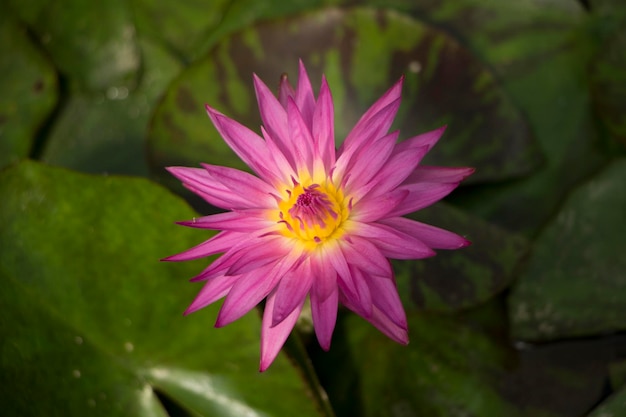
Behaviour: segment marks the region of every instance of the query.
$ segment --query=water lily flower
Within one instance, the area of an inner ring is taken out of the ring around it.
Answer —
[[[281,80],[278,97],[254,74],[254,86],[263,124],[260,135],[207,105],[208,115],[223,139],[256,175],[228,167],[205,164],[200,168],[172,167],[167,169],[188,188],[211,204],[228,211],[179,223],[186,226],[220,231],[214,237],[182,253],[165,258],[173,262],[223,254],[191,281],[205,281],[204,286],[185,313],[191,313],[225,297],[215,325],[219,327],[234,322],[266,298],[262,322],[260,371],[265,371],[275,358],[294,326],[308,297],[316,336],[323,349],[329,350],[339,303],[363,317],[396,342],[408,344],[407,322],[389,259],[419,259],[435,255],[434,249],[457,249],[470,244],[463,236],[401,216],[431,205],[450,193],[462,180],[473,172],[473,168],[445,168],[419,165],[422,159],[446,130],[441,128],[398,142],[399,132],[388,132],[400,105],[403,77],[368,109],[337,149],[335,145],[333,100],[326,80],[323,76],[317,99],[304,66],[300,61],[298,82],[295,90],[284,75]]]

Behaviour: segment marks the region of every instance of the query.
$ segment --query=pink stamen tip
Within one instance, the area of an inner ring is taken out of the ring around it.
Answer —
[[[331,182],[334,183],[333,176],[334,172],[336,168],[337,167],[332,167],[329,172],[328,176],[329,176]]]
[[[352,210],[353,204],[353,198],[350,198],[348,206],[349,211],[350,210]]]
[[[351,174],[347,174],[343,179],[340,186],[342,187],[340,188],[345,188],[351,176]]]
[[[280,203],[283,200],[280,197],[273,193],[268,193],[278,202],[276,203]]]
[[[277,223],[281,224],[279,223],[285,224],[289,231],[293,233],[294,231],[294,229],[292,227],[288,222],[284,220],[281,220],[277,222]]]
[[[314,239],[315,242],[317,243],[321,243],[321,239],[319,237],[315,236]]]
[[[300,225],[300,229],[304,231],[305,229],[305,224],[303,220],[300,216],[296,216],[296,221],[297,219]]]
[[[292,176],[291,175],[291,179],[293,183],[294,187],[299,185],[299,182]]]

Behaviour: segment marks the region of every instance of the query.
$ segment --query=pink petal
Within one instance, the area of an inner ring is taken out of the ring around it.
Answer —
[[[351,219],[362,222],[369,222],[376,221],[388,215],[393,210],[405,200],[409,194],[409,191],[400,189],[383,195],[370,197],[369,195],[355,204],[351,213]]]
[[[371,317],[372,313],[372,295],[368,286],[366,280],[361,271],[357,268],[351,268],[351,276],[343,278],[340,274],[338,277],[338,286],[342,293],[354,308],[357,313],[366,319]]]
[[[282,148],[278,144],[266,130],[262,125],[261,130],[275,165],[281,174],[276,177],[281,180],[279,184],[274,183],[275,186],[287,184],[291,184],[291,178],[298,177],[293,162],[289,161],[283,152]]]
[[[413,173],[423,158],[435,143],[441,136],[445,130],[445,126],[429,132],[424,133],[398,143],[386,163],[379,171],[371,182],[352,192],[357,199],[368,193],[379,195],[387,193],[406,181],[407,177]]]
[[[328,241],[323,245],[321,246],[322,256],[324,260],[321,262],[324,264],[330,264],[334,269],[338,275],[343,276],[346,280],[351,276],[351,272],[349,266],[345,257],[340,247],[336,241]]]
[[[389,319],[387,315],[382,312],[374,305],[372,316],[369,321],[385,335],[398,343],[405,345],[409,343],[408,333],[406,327],[399,326]]]
[[[368,276],[366,280],[372,294],[376,294],[373,300],[374,305],[392,321],[397,326],[406,329],[407,325],[406,315],[396,287],[395,279],[389,279],[373,276]]]
[[[436,144],[443,134],[448,127],[445,125],[436,129],[418,135],[414,137],[406,140],[409,141],[414,142],[411,146],[415,147],[419,147],[426,146],[430,150]]]
[[[325,301],[331,294],[337,290],[337,272],[333,266],[329,264],[324,255],[318,252],[314,252],[311,256],[311,262],[312,274],[314,278],[312,289],[314,291],[319,302]]]
[[[181,253],[161,259],[164,261],[183,261],[192,260],[205,257],[219,253],[224,252],[233,246],[242,239],[242,233],[222,231],[210,239]]]
[[[186,188],[197,194],[211,204],[217,207],[228,209],[238,208],[238,209],[258,207],[259,202],[251,201],[245,197],[233,192],[225,186],[214,179],[206,170],[198,168],[172,167],[168,167],[167,170],[181,181]]]
[[[345,152],[350,148],[359,148],[364,142],[364,140],[367,136],[366,132],[376,126],[378,132],[373,136],[380,137],[380,133],[385,134],[394,119],[398,109],[404,77],[402,77],[369,108],[363,115],[354,127],[340,148],[340,154]],[[379,120],[374,123],[370,120],[378,116]],[[380,115],[386,116],[381,120]]]
[[[325,298],[320,296],[325,290],[320,290],[316,287],[320,285],[319,280],[315,279],[310,297],[312,317],[315,331],[318,341],[323,350],[329,351],[330,347],[332,335],[336,322],[338,306],[338,290],[336,284]],[[321,283],[322,286],[326,283]]]
[[[377,306],[373,306],[372,311],[372,316],[366,319],[384,334],[391,339],[397,342],[405,345],[409,343],[407,329],[397,325],[392,321],[384,313],[383,314]],[[357,309],[345,297],[341,297],[340,302],[348,308],[358,314]]]
[[[457,167],[451,168],[445,167],[419,166],[406,178],[405,183],[429,182],[438,183],[459,183],[472,174],[475,170],[474,168],[464,167]]]
[[[264,236],[264,232],[260,231],[255,233],[242,234],[240,241],[230,248],[221,256],[214,261],[200,274],[191,280],[193,282],[209,279],[214,276],[224,274],[236,264],[238,260],[254,252],[257,247],[266,247],[271,236]],[[284,253],[277,252],[274,257],[281,257]]]
[[[312,87],[305,67],[301,59],[299,62],[299,69],[298,84],[295,96],[295,102],[301,113],[307,127],[311,130],[314,111],[316,105]]]
[[[248,244],[242,247],[240,256],[232,263],[228,269],[228,274],[245,274],[259,267],[275,261],[287,255],[291,249],[286,243],[284,236],[266,236],[252,241]]]
[[[270,134],[282,140],[286,140],[288,137],[287,126],[287,115],[285,109],[264,82],[255,74],[253,74],[253,81],[259,109],[264,127],[267,129]]]
[[[266,265],[245,274],[237,281],[227,296],[219,313],[216,323],[216,327],[222,327],[240,318],[255,306],[273,290],[276,285],[284,275],[302,261],[302,255],[300,251],[294,248],[291,253],[283,257],[275,263]]]
[[[295,98],[295,91],[289,82],[287,74],[282,74],[280,81],[279,88],[278,99],[282,107],[286,109],[287,103],[287,97]]]
[[[317,146],[318,153],[324,164],[327,173],[335,163],[335,150],[334,127],[334,106],[331,93],[325,77],[322,77],[322,82],[315,110],[313,115],[312,130],[312,134]]]
[[[241,276],[228,276],[220,275],[209,280],[203,287],[192,303],[187,309],[184,314],[187,315],[207,306],[224,297],[240,277]]]
[[[387,259],[374,244],[365,239],[355,236],[351,236],[349,241],[341,241],[341,249],[349,264],[353,265],[365,273],[385,277],[391,278],[393,274],[391,265]]]
[[[244,199],[249,203],[247,208],[254,208],[269,207],[275,203],[275,201],[270,194],[276,191],[272,186],[249,173],[228,167],[205,164],[201,164],[214,180],[220,183],[233,193]]]
[[[295,163],[298,173],[307,172],[312,173],[314,156],[313,151],[313,140],[311,133],[296,104],[292,99],[288,99],[287,109],[291,154]]]
[[[382,224],[374,223],[364,223],[348,220],[345,227],[354,235],[360,236],[369,240],[380,250],[382,254],[389,258],[396,259],[419,259],[434,256],[435,252],[419,240],[414,237]]]
[[[387,132],[392,123],[399,106],[399,99],[390,104],[379,112],[366,120],[363,124],[358,126],[358,131],[356,131],[357,127],[355,127],[341,147],[338,153],[337,161],[335,167],[335,171],[338,177],[341,178],[349,173],[353,164],[356,160],[356,155],[359,150],[366,149],[377,139],[387,134]],[[352,137],[355,138],[350,141],[347,139]]]
[[[275,225],[275,223],[267,218],[267,210],[263,209],[244,209],[200,217],[189,221],[178,222],[178,224],[195,228],[202,228],[216,230],[225,230],[239,232],[246,232],[257,231]]]
[[[295,308],[302,305],[311,287],[313,280],[313,276],[309,260],[307,259],[301,264],[299,268],[290,271],[284,275],[277,287],[275,294],[275,303],[273,311],[272,326],[276,326],[288,317]]]
[[[372,179],[385,164],[393,151],[400,131],[395,131],[374,141],[371,145],[364,147],[354,154],[349,164],[350,167],[348,172],[350,176],[350,180],[346,182],[346,191],[349,195],[352,189],[361,187]]]
[[[434,249],[457,249],[468,246],[472,243],[463,237],[449,231],[413,220],[402,217],[395,217],[378,221],[380,223],[392,227],[402,232],[413,236],[423,242],[428,246]]]
[[[395,147],[394,151],[385,164],[378,172],[376,176],[368,183],[352,192],[355,199],[360,199],[366,195],[382,195],[391,191],[404,182],[427,152],[427,147],[413,148],[402,150],[402,145],[406,142],[402,142]],[[400,146],[401,151],[397,151]]]
[[[399,186],[398,190],[405,190],[409,192],[405,199],[386,215],[389,217],[401,216],[421,209],[429,206],[445,197],[453,190],[457,187],[457,183],[448,184],[426,183],[418,183]]]
[[[276,325],[272,325],[273,312],[275,308],[275,294],[271,294],[267,300],[263,316],[261,332],[261,347],[260,372],[264,372],[272,363],[278,354],[292,330],[299,316],[302,309],[302,303],[291,312],[286,318]]]
[[[273,160],[263,139],[246,127],[235,121],[227,117],[211,107],[206,105],[207,112],[214,125],[220,134],[232,150],[258,175],[266,181],[270,183],[276,183],[276,177],[280,174],[273,165]]]

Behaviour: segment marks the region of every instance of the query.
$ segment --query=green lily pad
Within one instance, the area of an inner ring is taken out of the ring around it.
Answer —
[[[206,54],[216,41],[228,34],[245,27],[256,20],[273,18],[320,6],[321,1],[317,0],[298,0],[294,1],[270,0],[261,1],[251,0],[221,0],[208,2],[196,1],[177,3],[162,1],[133,0],[133,8],[137,26],[140,33],[161,41],[179,56],[185,62],[192,62]]]
[[[224,329],[211,329],[219,306],[212,306],[188,317],[181,314],[198,289],[184,280],[197,272],[198,263],[160,263],[157,259],[197,243],[198,234],[174,225],[172,220],[189,218],[195,215],[186,204],[162,188],[143,179],[89,176],[32,162],[25,162],[0,172],[0,195],[4,196],[0,210],[0,278],[2,282],[0,328],[1,365],[0,382],[3,387],[0,405],[5,415],[122,416],[166,416],[173,406],[193,416],[252,416],[319,415],[308,396],[308,388],[282,354],[264,374],[258,373],[260,321],[256,314],[249,314]]]
[[[446,0],[418,2],[409,7],[409,2],[403,2],[413,15],[427,15],[438,25],[449,28],[455,33],[493,68],[503,87],[526,116],[544,157],[544,164],[530,176],[524,179],[491,186],[478,187],[455,201],[476,214],[507,229],[533,236],[549,220],[571,188],[599,169],[606,161],[605,151],[598,142],[597,122],[592,112],[588,72],[597,46],[597,40],[589,30],[591,17],[578,1],[565,0],[508,2],[497,2],[486,0]]]
[[[623,227],[626,222],[626,194],[623,189],[626,176],[626,159],[618,159],[589,181],[574,191],[555,218],[538,236],[526,268],[512,290],[509,302],[513,337],[525,340],[548,340],[625,330],[624,313],[626,309],[626,259],[623,255],[624,240]]]
[[[158,175],[163,175],[161,167],[169,165],[196,165],[201,162],[217,163],[244,168],[207,120],[203,104],[208,103],[254,130],[260,123],[251,78],[253,70],[270,85],[277,85],[283,72],[296,76],[298,58],[302,58],[314,83],[325,73],[329,80],[335,102],[337,136],[339,143],[369,105],[402,75],[406,74],[403,106],[396,124],[406,137],[449,123],[445,137],[428,158],[430,164],[467,165],[478,167],[472,181],[484,181],[523,176],[535,168],[538,157],[526,121],[498,84],[492,73],[465,48],[445,32],[424,23],[396,13],[366,9],[343,10],[327,8],[314,13],[258,24],[221,41],[208,56],[192,65],[172,84],[155,114],[148,141],[151,163]]]
[[[141,44],[144,66],[139,87],[133,91],[123,87],[111,87],[104,93],[76,92],[72,94],[52,128],[41,156],[42,160],[48,163],[91,173],[112,173],[147,176],[148,170],[145,154],[145,134],[153,107],[167,84],[180,70],[180,64],[160,46],[148,40],[141,40]]]
[[[36,48],[29,39],[25,29],[12,20],[5,10],[0,12],[0,50],[3,56],[0,60],[0,125],[0,168],[28,155],[31,151],[38,131],[55,106],[58,98],[58,91],[56,75],[54,69],[43,55]]]
[[[612,395],[589,414],[588,417],[618,417],[626,414],[626,389],[623,389],[618,392]]]
[[[622,360],[609,364],[609,373],[612,390],[617,390],[626,387],[626,360]]]
[[[207,36],[220,22],[233,1],[227,0],[218,0],[209,2],[197,1],[180,2],[176,3],[165,1],[139,0],[132,0],[132,6],[138,31],[142,36],[146,36],[156,40],[165,45],[184,61],[191,61],[192,57],[197,55]]]
[[[412,309],[445,312],[455,311],[471,307],[486,301],[509,286],[513,282],[517,265],[526,253],[528,244],[524,238],[507,232],[482,220],[443,203],[434,206],[409,216],[420,221],[448,229],[465,236],[472,241],[472,245],[457,251],[439,251],[436,257],[414,261],[398,261],[394,263],[399,292],[405,306]]]
[[[127,2],[120,0],[89,2],[78,0],[67,0],[62,2],[10,0],[11,5],[18,15],[28,24],[63,75],[67,76],[71,84],[82,90],[97,91],[105,91],[111,87],[132,89],[135,85],[140,65],[139,49],[136,42],[135,29]]]
[[[624,117],[626,110],[626,67],[626,55],[624,51],[626,47],[626,31],[623,24],[607,40],[593,62],[594,66],[591,71],[593,95],[599,117],[603,120],[614,138],[626,145],[626,121]],[[599,23],[606,23],[605,18]]]
[[[414,311],[408,313],[410,344],[404,347],[388,339],[369,324],[354,314],[341,315],[338,326],[342,331],[334,341],[330,352],[313,355],[316,366],[339,415],[380,416],[408,415],[442,417],[457,415],[489,417],[562,417],[581,416],[603,397],[606,381],[606,365],[615,359],[619,346],[610,340],[589,340],[530,347],[525,345],[515,349],[509,344],[504,301],[496,298],[478,307],[453,316],[424,314]]]

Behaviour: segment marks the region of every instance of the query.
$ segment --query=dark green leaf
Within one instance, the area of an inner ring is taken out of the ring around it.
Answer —
[[[26,161],[0,173],[0,195],[4,196],[0,210],[0,278],[2,282],[0,328],[1,363],[0,382],[3,387],[0,406],[6,415],[84,416],[167,416],[159,396],[166,397],[180,408],[196,416],[317,416],[317,411],[297,373],[282,354],[265,374],[258,373],[260,322],[254,312],[223,329],[211,329],[218,306],[212,306],[185,318],[181,314],[199,287],[185,282],[206,262],[181,264],[159,263],[158,258],[184,249],[208,236],[199,231],[174,226],[173,221],[192,217],[194,213],[181,201],[163,189],[142,179],[89,176]]]
[[[356,316],[347,317],[345,326],[348,331],[348,343],[360,384],[363,416],[384,416],[407,415],[441,417],[453,415],[468,415],[485,417],[520,416],[519,412],[498,393],[495,383],[508,353],[482,334],[444,317],[436,317],[413,314],[409,316],[411,343],[407,346],[398,345],[381,334],[369,324]]]
[[[145,133],[155,103],[167,84],[180,70],[180,64],[161,47],[143,39],[141,44],[144,67],[139,87],[133,91],[123,87],[109,87],[105,93],[73,92],[54,125],[41,157],[46,162],[90,173],[115,173],[135,175],[147,175],[148,171],[145,155]]]
[[[250,73],[255,72],[271,86],[276,86],[281,74],[287,72],[295,81],[298,57],[304,60],[314,84],[318,85],[322,72],[328,76],[335,102],[337,138],[340,142],[367,107],[402,75],[406,74],[404,106],[396,123],[407,137],[447,123],[450,128],[427,162],[476,166],[475,181],[517,177],[528,173],[535,165],[537,155],[525,120],[499,86],[492,73],[466,49],[446,33],[426,24],[395,13],[365,9],[345,11],[330,8],[288,19],[258,24],[220,42],[210,55],[190,67],[172,85],[156,112],[149,138],[150,153],[156,169],[175,164],[196,165],[200,162],[211,162],[244,168],[207,121],[203,105],[207,103],[255,130],[260,124]]]
[[[258,20],[274,18],[317,7],[323,2],[319,0],[295,0],[291,1],[273,0],[258,1],[254,0],[220,0],[208,2],[198,0],[175,3],[164,1],[133,0],[135,14],[139,31],[155,39],[161,40],[179,55],[185,62],[191,62],[205,55],[209,49],[220,39],[226,35],[243,28]]]
[[[623,189],[626,176],[626,159],[619,159],[572,193],[556,217],[542,232],[537,239],[526,269],[512,290],[510,301],[513,336],[526,340],[547,340],[596,334],[626,329],[624,314],[626,310],[626,259],[623,255],[624,238],[623,227],[626,222],[626,194]]]
[[[588,73],[597,44],[589,31],[590,16],[577,1],[570,0],[507,2],[496,2],[484,0],[422,1],[412,7],[413,14],[426,13],[437,23],[453,31],[494,69],[503,86],[527,117],[545,158],[545,164],[527,179],[476,189],[463,200],[464,206],[480,216],[505,227],[532,236],[549,219],[571,187],[595,172],[606,160],[598,140],[595,118],[590,111],[591,102]]]
[[[465,236],[472,241],[472,245],[457,251],[439,251],[438,255],[432,258],[414,261],[398,261],[394,263],[399,291],[406,307],[420,310],[439,311],[453,311],[470,307],[487,300],[510,285],[515,276],[514,272],[519,262],[526,253],[527,243],[523,238],[516,236],[445,204],[439,204],[410,216],[420,221],[443,227]]]
[[[626,53],[626,31],[622,22],[620,29],[615,29],[605,42],[594,60],[591,72],[594,101],[597,107],[597,113],[604,121],[613,137],[626,144],[626,121],[624,117],[626,110]],[[598,20],[598,24],[607,24],[607,19]],[[626,18],[622,21],[626,22]]]
[[[588,417],[619,417],[626,414],[626,389],[622,389],[622,390],[612,395],[593,411]]]
[[[613,360],[620,346],[612,340],[582,341],[513,350],[508,341],[504,303],[496,299],[479,307],[454,316],[432,315],[413,312],[408,315],[411,341],[408,346],[401,346],[386,338],[368,323],[351,313],[340,321],[340,327],[347,335],[347,341],[337,337],[330,352],[317,358],[317,364],[328,387],[328,393],[341,415],[384,416],[407,415],[441,417],[458,416],[503,417],[561,417],[582,416],[602,395],[606,380],[606,365]]]
[[[6,11],[0,9],[0,50],[2,54],[0,61],[0,126],[0,167],[4,167],[17,159],[27,157],[35,140],[36,134],[53,109],[58,97],[56,76],[51,65],[29,40],[25,28],[20,26],[10,18]]]
[[[236,2],[229,0],[215,0],[210,2],[199,0],[180,2],[141,0],[132,0],[131,2],[138,31],[141,35],[157,40],[165,45],[183,60],[189,61],[198,54],[198,49],[202,47],[207,37],[221,21],[231,4]]]
[[[80,0],[66,0],[61,2],[9,0],[11,4],[22,19],[26,21],[37,35],[39,40],[61,72],[82,90],[103,91],[111,87],[131,89],[135,87],[140,65],[139,49],[136,43],[135,29],[130,12],[124,0],[98,0],[87,2]]]

